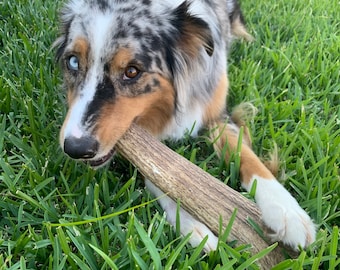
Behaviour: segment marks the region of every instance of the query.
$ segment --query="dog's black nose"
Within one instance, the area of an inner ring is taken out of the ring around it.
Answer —
[[[97,153],[99,146],[99,145],[98,141],[92,138],[87,136],[88,137],[75,138],[77,137],[69,137],[65,139],[64,144],[64,152],[72,158],[75,159],[89,159],[94,157]]]

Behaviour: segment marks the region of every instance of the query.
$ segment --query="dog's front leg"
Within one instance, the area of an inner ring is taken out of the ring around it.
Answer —
[[[280,184],[269,170],[254,153],[250,147],[250,140],[248,136],[248,132],[245,126],[245,137],[241,146],[241,149],[237,149],[239,144],[239,128],[236,124],[230,123],[226,125],[223,123],[215,125],[212,135],[212,139],[214,143],[215,148],[221,153],[225,147],[227,148],[225,152],[226,160],[228,160],[231,154],[240,151],[241,161],[240,170],[242,186],[249,192],[256,180],[256,185],[255,200],[262,213],[262,218],[264,222],[274,233],[270,235],[275,241],[280,241],[296,250],[300,247],[305,248],[315,240],[315,226],[308,215],[299,205],[293,196]]]
[[[205,244],[204,249],[207,252],[209,252],[216,249],[218,243],[218,239],[206,225],[200,222],[185,210],[182,208],[179,209],[179,215],[177,215],[177,203],[167,196],[151,182],[146,179],[145,183],[147,187],[154,196],[160,198],[158,201],[163,209],[166,213],[167,220],[172,226],[176,227],[176,217],[179,216],[180,231],[182,235],[187,235],[190,233],[192,233],[189,243],[194,247],[198,246],[205,237],[208,236],[208,240]]]

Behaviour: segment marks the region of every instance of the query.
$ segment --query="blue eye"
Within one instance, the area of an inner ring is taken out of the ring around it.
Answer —
[[[79,69],[79,61],[77,56],[72,55],[72,56],[69,57],[67,61],[67,66],[70,70],[74,71],[78,71]]]

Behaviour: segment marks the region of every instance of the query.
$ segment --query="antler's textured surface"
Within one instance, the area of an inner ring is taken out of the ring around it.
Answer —
[[[232,228],[230,238],[238,240],[241,243],[252,243],[254,252],[255,253],[269,246],[254,230],[249,224],[247,220],[250,218],[263,228],[263,224],[257,206],[239,193],[216,179],[192,163],[176,153],[154,138],[140,127],[133,125],[127,133],[121,138],[117,144],[117,148],[120,153],[133,164],[137,167],[142,174],[165,193],[175,200],[180,200],[181,204],[185,209],[199,220],[208,226],[214,233],[218,234],[220,217],[222,218],[223,226],[227,224],[235,208],[237,208],[237,216]],[[262,268],[268,269],[283,259],[279,249],[278,247],[261,261]]]

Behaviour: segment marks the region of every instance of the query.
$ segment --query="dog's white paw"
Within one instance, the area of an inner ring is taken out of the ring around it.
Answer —
[[[209,252],[217,249],[218,239],[214,234],[207,226],[196,219],[184,209],[180,207],[179,211],[180,225],[180,230],[181,234],[185,236],[191,233],[191,236],[188,242],[194,247],[198,246],[203,240],[207,235],[208,237],[206,244],[205,242],[204,248],[205,252]],[[167,196],[164,196],[164,193],[149,181],[146,179],[146,185],[153,195],[160,198],[158,201],[166,213],[168,222],[175,227],[176,226],[177,210],[177,204],[172,199]]]
[[[274,179],[270,180],[255,176],[253,182],[256,178],[257,184],[255,199],[262,213],[262,217],[264,222],[274,233],[270,235],[274,241],[280,241],[296,250],[300,247],[305,248],[315,240],[315,226],[308,214],[303,210],[292,196],[279,182]]]

